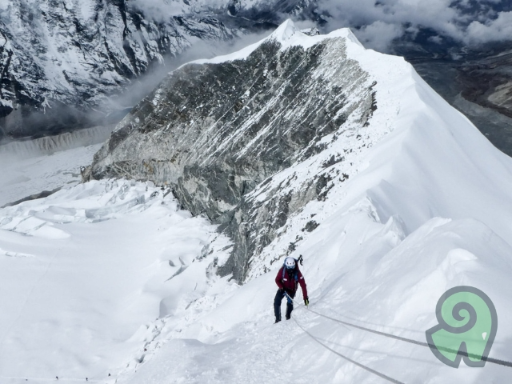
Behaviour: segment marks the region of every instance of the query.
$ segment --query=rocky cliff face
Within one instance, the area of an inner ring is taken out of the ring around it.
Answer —
[[[309,201],[325,199],[334,178],[342,182],[350,177],[350,156],[371,146],[371,138],[364,133],[373,112],[377,107],[373,88],[375,84],[356,62],[347,57],[344,36],[308,37],[296,30],[291,22],[287,22],[263,42],[250,48],[251,53],[243,57],[228,57],[207,62],[191,63],[171,73],[167,79],[120,123],[109,140],[95,156],[92,173],[95,178],[122,177],[153,181],[158,185],[168,185],[184,207],[196,215],[203,214],[219,225],[219,230],[229,235],[233,241],[231,259],[219,269],[221,274],[232,273],[239,282],[244,280],[250,261],[285,230],[288,218],[300,212]],[[299,178],[296,171],[285,175],[281,172],[298,163],[306,166],[307,172]],[[344,150],[333,153],[326,151],[335,142],[344,143]],[[311,218],[304,226],[305,233],[316,229],[316,222]],[[347,173],[342,172],[333,165],[347,163]],[[308,44],[289,43],[295,39],[307,39]],[[295,249],[292,242],[287,252]]]
[[[146,14],[126,0],[82,0],[78,2],[63,0],[36,1],[28,0],[10,0],[0,7],[0,124],[4,134],[9,132],[14,136],[51,133],[60,129],[89,124],[91,119],[102,117],[109,109],[102,108],[107,96],[120,92],[132,81],[148,71],[152,66],[164,62],[164,56],[177,56],[197,40],[219,40],[232,38],[234,33],[210,13],[180,13],[188,9],[180,9],[178,14],[163,14],[158,18],[155,12]],[[94,116],[93,109],[102,111]]]

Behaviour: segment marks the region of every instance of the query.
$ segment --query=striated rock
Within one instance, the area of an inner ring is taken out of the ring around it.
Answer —
[[[297,213],[310,201],[325,199],[335,176],[342,182],[350,175],[333,173],[332,164],[343,163],[353,150],[346,150],[346,154],[331,155],[318,163],[318,171],[301,178],[300,186],[293,183],[298,177],[292,173],[273,180],[275,175],[295,164],[313,161],[335,140],[350,140],[357,150],[363,150],[367,144],[362,134],[376,106],[372,80],[356,61],[347,58],[345,37],[336,36],[329,38],[309,37],[317,40],[315,44],[300,45],[292,40],[307,38],[288,21],[244,57],[229,57],[188,64],[176,70],[149,96],[138,105],[116,128],[109,140],[95,156],[92,171],[93,178],[121,177],[153,181],[156,185],[169,185],[183,207],[196,215],[205,215],[234,241],[230,260],[218,269],[222,275],[232,274],[239,282],[244,280],[251,258],[257,255],[283,231],[289,217]],[[317,227],[313,220],[305,228],[309,233]]]

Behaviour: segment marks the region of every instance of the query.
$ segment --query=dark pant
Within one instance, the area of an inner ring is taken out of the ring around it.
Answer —
[[[281,305],[282,301],[285,296],[285,292],[284,290],[279,289],[276,294],[274,301],[274,309],[276,320],[276,321],[280,321],[281,319]],[[289,299],[287,297],[287,301],[286,320],[290,319],[291,313],[293,310],[293,302]],[[294,298],[295,294],[295,293],[286,292],[291,298]]]

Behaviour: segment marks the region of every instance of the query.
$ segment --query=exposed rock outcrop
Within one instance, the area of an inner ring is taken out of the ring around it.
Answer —
[[[273,176],[294,164],[312,161],[335,140],[349,140],[359,143],[358,149],[364,149],[366,137],[362,135],[376,107],[372,81],[355,60],[348,59],[344,37],[326,38],[308,37],[296,30],[291,22],[287,22],[244,58],[215,59],[211,62],[188,64],[171,73],[161,86],[136,107],[116,128],[109,140],[96,155],[92,168],[93,178],[124,177],[152,181],[158,185],[169,185],[183,206],[195,215],[203,214],[219,225],[219,230],[229,235],[234,243],[231,259],[219,269],[221,274],[233,273],[237,281],[243,281],[251,258],[256,255],[282,231],[289,217],[298,212],[310,201],[323,199],[329,190],[333,176],[345,181],[350,175],[331,172],[333,165],[345,161],[353,150],[331,156],[319,165],[319,171],[305,177],[298,186],[290,187],[298,176],[291,174],[274,181]],[[289,42],[297,38],[317,39],[315,44],[300,45]],[[313,221],[304,228],[308,233],[317,227]]]

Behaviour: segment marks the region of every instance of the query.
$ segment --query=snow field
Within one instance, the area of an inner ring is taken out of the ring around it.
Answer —
[[[206,284],[205,269],[211,261],[208,257],[196,262],[204,245],[210,241],[214,228],[203,219],[190,217],[187,212],[178,211],[175,201],[159,189],[147,185],[120,181],[93,182],[62,190],[47,198],[24,203],[0,210],[0,293],[2,308],[0,315],[0,379],[1,383],[36,382],[45,382],[58,376],[61,383],[85,380],[106,382],[109,373],[114,377],[120,370],[143,360],[145,341],[154,337],[153,321],[172,312],[183,303],[198,297]],[[180,280],[180,276],[173,276],[190,268],[201,272]]]

